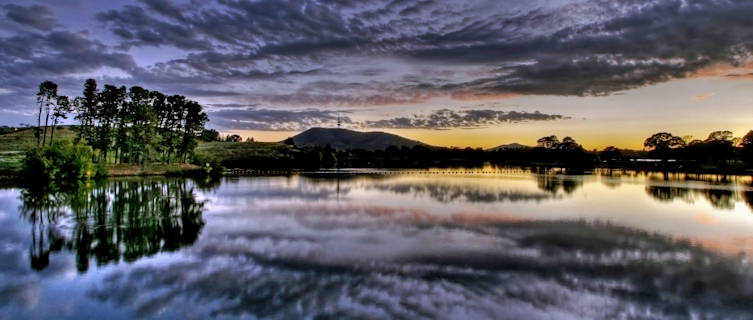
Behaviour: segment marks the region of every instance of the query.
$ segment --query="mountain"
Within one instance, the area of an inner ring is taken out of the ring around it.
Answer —
[[[354,149],[377,150],[382,150],[392,145],[399,147],[405,146],[410,147],[418,145],[427,145],[422,142],[408,139],[400,136],[383,132],[360,132],[346,129],[330,128],[311,128],[291,138],[297,146],[324,146],[328,144],[332,147],[338,149]]]
[[[517,143],[509,143],[511,144],[506,144],[491,148],[487,149],[488,151],[507,150],[517,150],[529,148],[531,147]]]

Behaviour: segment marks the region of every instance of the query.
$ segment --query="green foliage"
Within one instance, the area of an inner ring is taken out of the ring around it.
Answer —
[[[68,112],[75,110],[77,114],[75,118],[78,122],[76,142],[83,141],[95,149],[94,158],[100,162],[128,163],[148,166],[153,160],[160,160],[169,163],[176,159],[186,163],[197,144],[197,138],[204,133],[204,126],[208,119],[200,104],[179,95],[168,96],[156,91],[152,91],[136,86],[129,88],[105,84],[100,92],[94,79],[89,79],[85,82],[82,96],[69,101],[67,97],[57,95],[57,85],[48,81],[42,83],[38,94],[39,110],[37,138],[40,132],[42,111],[46,109],[48,117],[51,106],[55,106],[53,116],[53,134],[59,119],[66,118]],[[46,136],[46,125],[42,137],[42,145]],[[219,134],[215,131],[208,134]]]
[[[90,148],[79,143],[75,145],[68,141],[56,141],[50,146],[46,146],[34,147],[26,151],[22,166],[22,171],[25,178],[35,182],[64,181],[72,181],[89,179],[95,175],[95,169],[91,161],[92,155]]]
[[[219,132],[213,129],[204,129],[201,134],[200,136],[201,140],[205,142],[209,142],[218,141],[219,139]]]
[[[202,167],[203,172],[210,175],[220,175],[225,169],[221,162],[218,158],[213,156],[207,152],[201,151],[196,151],[192,156],[191,163]]]
[[[109,176],[109,168],[107,164],[103,162],[99,162],[94,165],[94,177],[99,179],[100,178],[105,178]]]

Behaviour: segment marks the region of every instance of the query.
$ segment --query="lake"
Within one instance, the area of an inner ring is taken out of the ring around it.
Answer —
[[[479,171],[459,169],[361,174],[355,171],[264,177],[227,177],[218,181],[154,178],[111,180],[66,188],[0,189],[0,318],[109,319],[146,318],[170,319],[229,318],[314,318],[563,319],[700,318],[741,319],[753,317],[753,189],[750,177],[680,176],[604,171],[588,175],[538,174],[523,170],[490,168]]]

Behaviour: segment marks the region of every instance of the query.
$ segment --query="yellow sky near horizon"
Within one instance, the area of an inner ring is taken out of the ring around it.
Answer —
[[[532,121],[521,123],[510,123],[480,128],[456,128],[445,130],[419,129],[394,129],[384,128],[354,129],[360,131],[384,131],[438,146],[473,147],[487,148],[515,142],[532,146],[539,137],[555,134],[559,137],[572,136],[587,149],[600,149],[612,145],[622,148],[641,149],[645,138],[656,132],[667,131],[679,136],[691,136],[702,139],[710,132],[718,130],[730,130],[737,136],[742,136],[753,127],[753,81],[748,77],[728,77],[716,75],[705,75],[650,85],[605,96],[589,97],[565,96],[516,96],[490,101],[477,101],[480,107],[503,111],[539,111],[543,113],[565,115],[571,119],[550,121]],[[446,99],[431,100],[420,105],[404,106],[387,106],[349,114],[356,121],[402,116],[410,116],[444,108],[459,110],[475,102]],[[253,138],[258,141],[280,141],[299,132],[261,131],[236,130],[225,132]]]

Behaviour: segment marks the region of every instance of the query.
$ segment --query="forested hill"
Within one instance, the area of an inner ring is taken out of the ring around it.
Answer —
[[[383,132],[360,132],[346,129],[328,128],[312,128],[297,135],[292,138],[297,146],[324,146],[328,144],[335,149],[363,149],[372,151],[385,149],[390,146],[403,147],[412,147],[418,145],[427,145],[422,142],[405,138],[400,136]]]

